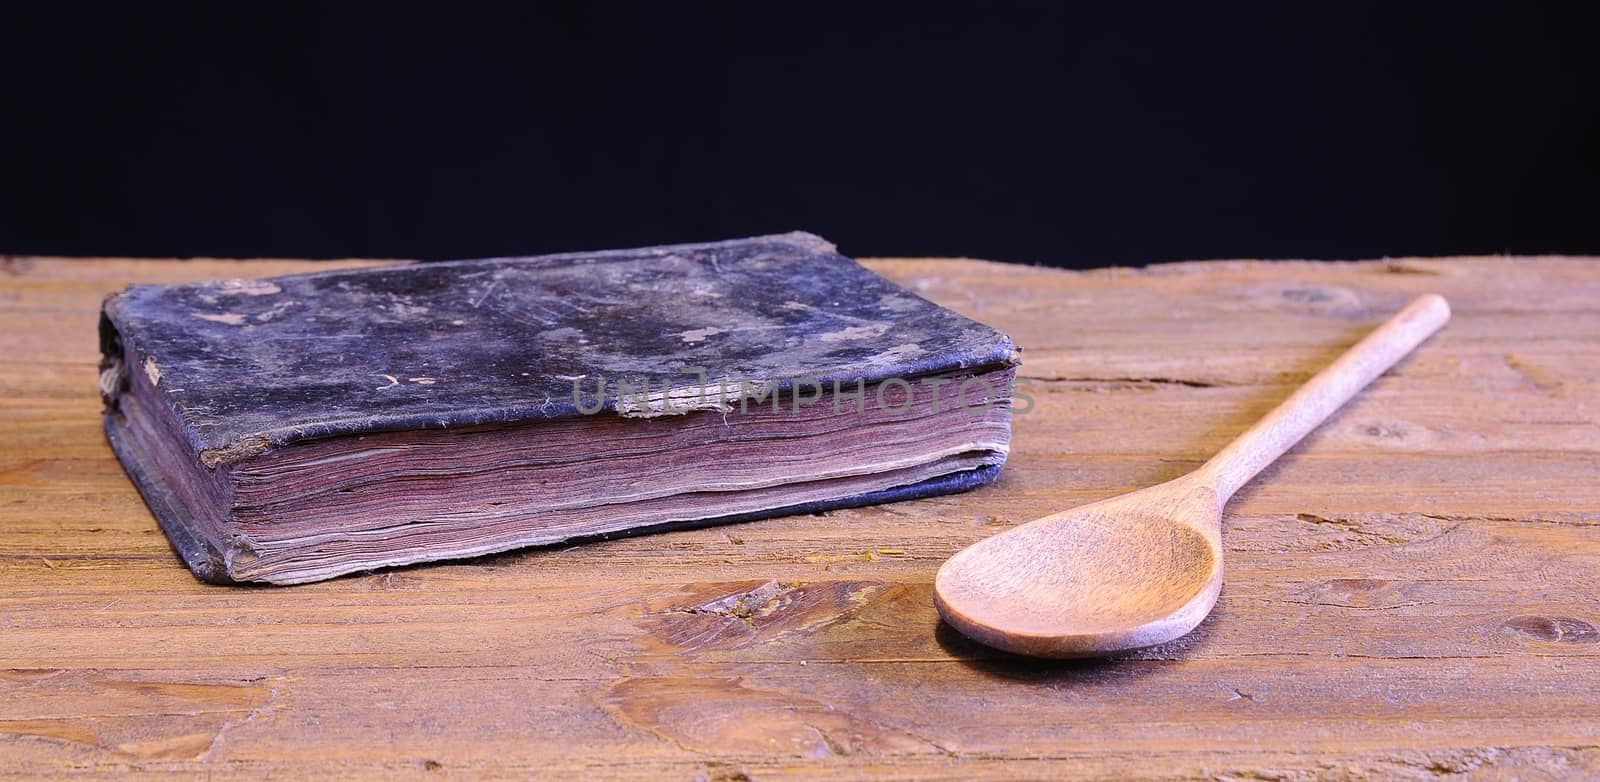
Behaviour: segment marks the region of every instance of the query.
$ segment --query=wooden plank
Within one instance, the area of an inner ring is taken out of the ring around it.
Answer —
[[[1022,345],[1034,408],[1017,417],[1014,457],[997,485],[966,495],[399,570],[286,589],[209,587],[195,582],[176,560],[102,439],[95,388],[95,312],[101,296],[125,284],[278,274],[331,267],[329,263],[10,258],[0,265],[0,772],[46,777],[113,774],[355,778],[434,775],[742,779],[810,777],[981,778],[1573,778],[1600,775],[1600,446],[1600,262],[1563,258],[1404,259],[1351,263],[1217,262],[1073,273],[964,260],[877,260],[872,267],[935,300],[1009,331]],[[1457,312],[1453,324],[1238,495],[1224,522],[1228,582],[1214,615],[1188,638],[1115,661],[1049,664],[1003,657],[941,628],[931,604],[931,574],[947,555],[1010,524],[1180,474],[1198,463],[1412,295],[1440,291]],[[743,593],[748,611],[724,607]]]

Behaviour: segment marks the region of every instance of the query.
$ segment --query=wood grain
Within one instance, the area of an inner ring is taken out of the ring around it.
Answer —
[[[1410,259],[1355,263],[1213,262],[1075,274],[965,260],[881,260],[871,266],[926,296],[1007,331],[1022,345],[1033,409],[1017,417],[1013,458],[997,485],[966,495],[387,572],[286,589],[205,587],[180,566],[102,439],[96,397],[94,315],[102,295],[129,282],[170,282],[327,268],[304,262],[61,260],[9,257],[0,264],[0,772],[45,777],[92,775],[335,778],[470,776],[667,779],[900,778],[1584,778],[1600,774],[1600,372],[1600,263],[1568,258]],[[1223,521],[1229,576],[1214,613],[1186,638],[1110,662],[1050,663],[1003,657],[940,627],[931,600],[933,572],[947,556],[1001,528],[1190,472],[1409,298],[1436,290],[1456,310],[1451,326],[1237,494]]]

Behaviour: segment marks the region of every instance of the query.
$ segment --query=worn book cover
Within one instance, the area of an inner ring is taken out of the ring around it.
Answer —
[[[403,264],[263,279],[130,288],[106,299],[100,328],[106,432],[111,445],[185,563],[204,581],[300,583],[378,567],[474,556],[532,545],[692,524],[719,523],[919,497],[971,488],[994,479],[1008,452],[1016,346],[1001,333],[927,301],[848,260],[817,236],[797,233],[724,242],[534,257]]]

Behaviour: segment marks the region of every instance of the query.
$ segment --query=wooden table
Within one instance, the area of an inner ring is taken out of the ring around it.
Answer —
[[[89,772],[307,778],[477,775],[737,780],[796,777],[1009,778],[1432,778],[1466,772],[1496,778],[1597,777],[1600,764],[1600,262],[1492,258],[1336,263],[1215,262],[1072,273],[965,260],[878,260],[869,265],[921,294],[1010,332],[1023,347],[1034,409],[1016,418],[1013,459],[996,485],[966,495],[398,570],[287,589],[202,586],[180,565],[103,440],[96,389],[96,309],[102,295],[125,284],[259,276],[327,267],[307,262],[60,260],[8,257],[0,274],[0,770],[53,777]],[[1224,521],[1228,582],[1214,615],[1188,638],[1115,661],[1046,664],[991,653],[938,626],[930,579],[943,558],[984,536],[1039,515],[1173,477],[1195,466],[1414,294],[1443,292],[1457,310],[1451,325],[1240,494]]]

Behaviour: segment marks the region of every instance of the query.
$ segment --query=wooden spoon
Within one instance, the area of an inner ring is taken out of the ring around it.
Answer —
[[[1237,490],[1315,428],[1355,394],[1446,323],[1450,316],[1449,304],[1439,295],[1425,295],[1414,301],[1332,363],[1198,470],[1163,484],[1038,519],[982,541],[957,553],[940,568],[935,581],[935,602],[944,619],[963,634],[985,644],[1018,654],[1060,658],[1097,656],[1159,644],[1187,634],[1210,613],[1222,586],[1221,510]]]

